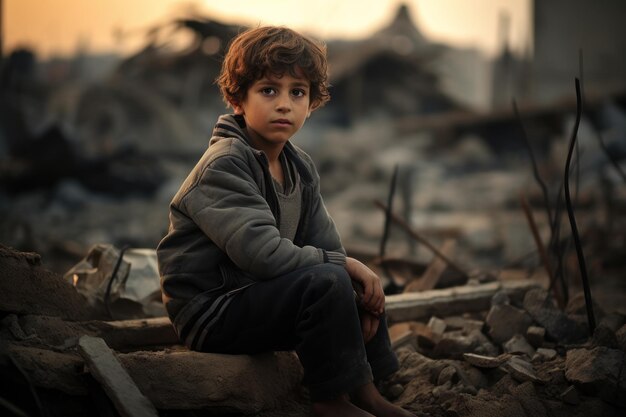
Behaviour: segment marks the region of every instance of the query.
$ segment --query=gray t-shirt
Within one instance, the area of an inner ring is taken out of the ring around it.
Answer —
[[[274,185],[277,192],[278,200],[280,208],[280,222],[279,229],[281,237],[286,239],[293,240],[297,231],[300,218],[302,199],[300,180],[297,170],[291,161],[288,160],[283,151],[279,157],[283,169],[284,177],[284,185],[281,185],[278,181],[274,180]]]

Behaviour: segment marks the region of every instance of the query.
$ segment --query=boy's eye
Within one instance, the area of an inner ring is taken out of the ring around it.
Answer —
[[[261,89],[261,93],[265,95],[272,95],[276,93],[276,91],[274,88],[268,87],[266,87]]]
[[[295,89],[293,90],[292,91],[292,95],[296,96],[297,97],[302,97],[306,95],[306,91],[302,89]]]

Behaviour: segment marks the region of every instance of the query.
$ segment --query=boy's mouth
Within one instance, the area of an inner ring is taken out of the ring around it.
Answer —
[[[272,124],[283,125],[290,125],[292,124],[289,120],[285,119],[276,119],[271,122]]]

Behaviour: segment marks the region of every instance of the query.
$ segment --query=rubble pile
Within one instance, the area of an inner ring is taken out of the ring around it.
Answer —
[[[414,411],[419,415],[448,416],[549,416],[622,415],[626,406],[624,395],[626,387],[626,348],[623,335],[626,331],[626,316],[618,313],[603,313],[593,336],[589,338],[586,316],[578,311],[568,314],[558,309],[545,289],[539,287],[527,290],[521,303],[513,303],[503,291],[493,295],[490,309],[485,312],[446,317],[431,317],[427,324],[420,322],[404,322],[391,325],[390,331],[402,364],[401,370],[385,383],[385,394],[397,403]]]
[[[38,254],[19,252],[0,245],[0,367],[4,376],[0,392],[4,403],[35,416],[44,407],[50,415],[98,415],[138,403],[149,405],[160,416],[208,415],[307,416],[310,404],[306,390],[300,385],[302,370],[294,352],[277,352],[254,356],[205,354],[189,351],[179,344],[167,317],[114,320],[89,303],[68,280],[43,268]],[[387,308],[392,344],[401,362],[401,369],[387,380],[377,382],[385,397],[421,416],[621,416],[626,406],[626,315],[598,311],[599,322],[591,338],[579,297],[574,297],[565,311],[559,310],[539,281],[491,281],[480,283],[473,280],[462,286],[387,296]],[[119,368],[126,377],[120,382],[119,375],[107,371]],[[132,398],[119,392],[134,391],[139,398]]]

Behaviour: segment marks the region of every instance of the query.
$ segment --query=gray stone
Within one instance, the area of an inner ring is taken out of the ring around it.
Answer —
[[[459,377],[460,384],[465,386],[472,387],[477,388],[475,389],[486,388],[488,385],[488,380],[484,373],[479,369],[461,362],[454,361],[452,364],[456,369]]]
[[[592,341],[592,346],[602,346],[613,349],[619,349],[619,343],[616,336],[615,332],[606,325],[604,324],[599,324],[595,329],[593,334]]]
[[[494,305],[487,315],[486,322],[489,327],[489,335],[496,344],[501,344],[508,340],[516,334],[525,334],[532,321],[531,317],[524,311],[508,304]]]
[[[533,361],[537,360],[538,361],[550,361],[556,358],[557,354],[556,350],[552,349],[543,348],[539,348],[533,357]]]
[[[483,333],[479,330],[473,330],[469,332],[463,331],[463,332],[467,334],[467,336],[474,340],[477,344],[481,345],[485,343],[489,343],[491,342],[489,338]]]
[[[440,358],[444,358],[461,359],[463,354],[473,352],[478,346],[477,341],[468,336],[463,335],[462,332],[449,332],[444,334],[441,340],[436,345],[433,350],[433,356]]]
[[[434,316],[430,318],[430,319],[427,326],[431,329],[432,333],[437,336],[440,336],[445,332],[446,328],[446,322],[443,320],[437,317]]]
[[[492,357],[474,354],[475,353],[464,353],[463,356],[464,360],[476,367],[481,368],[496,368],[506,363],[510,359],[511,355],[509,354],[503,354],[497,357]]]
[[[508,304],[510,303],[510,299],[508,295],[504,292],[503,291],[499,291],[492,297],[491,302],[491,306],[498,306]]]
[[[474,353],[481,355],[490,356],[494,357],[500,354],[500,349],[490,342],[486,343],[484,343],[477,347],[474,351]]]
[[[452,385],[456,383],[458,379],[457,371],[455,367],[451,366],[447,366],[442,369],[438,376],[437,381],[437,385],[442,385],[450,382]]]
[[[588,332],[586,328],[583,324],[569,318],[557,308],[551,295],[545,289],[535,288],[526,292],[523,304],[525,309],[536,322],[546,329],[547,336],[556,341],[567,343],[577,342],[583,340],[588,336]]]
[[[446,324],[446,329],[451,330],[462,330],[469,333],[475,330],[482,331],[484,326],[484,322],[480,320],[476,320],[463,317],[459,316],[454,316],[450,317],[447,317],[444,319]]]
[[[526,354],[529,358],[533,357],[535,353],[535,349],[530,345],[522,335],[516,333],[513,337],[503,344],[504,351],[508,353],[521,353]]]
[[[505,368],[514,379],[520,382],[525,382],[529,381],[534,382],[544,382],[537,375],[531,363],[528,362],[518,357],[512,357],[504,366]]]
[[[566,369],[565,375],[568,381],[574,384],[585,393],[594,396],[598,396],[608,402],[621,407],[626,406],[626,354],[620,350],[603,347],[597,347],[590,350],[586,349],[572,349],[567,352],[565,365]]]
[[[538,348],[542,346],[544,342],[546,332],[544,328],[536,326],[530,326],[526,332],[526,338],[533,347]]]

